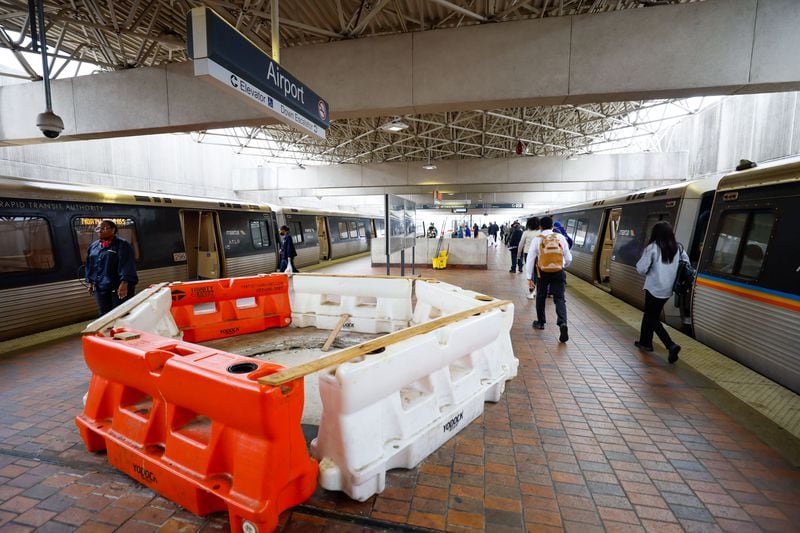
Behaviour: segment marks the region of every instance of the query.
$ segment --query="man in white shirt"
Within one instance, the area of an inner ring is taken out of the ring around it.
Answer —
[[[557,271],[547,271],[540,269],[537,283],[536,306],[537,319],[532,324],[532,328],[543,330],[546,322],[545,307],[548,290],[552,294],[557,316],[557,321],[560,331],[560,342],[567,342],[569,338],[568,333],[565,295],[566,267],[572,262],[572,255],[567,240],[563,235],[556,233],[562,256],[561,269]],[[553,221],[551,217],[546,216],[540,219],[541,234],[533,239],[529,249],[525,267],[526,275],[530,287],[534,287],[533,270],[539,258],[542,243],[553,233]]]

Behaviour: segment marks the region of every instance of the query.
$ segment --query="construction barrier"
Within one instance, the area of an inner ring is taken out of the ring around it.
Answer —
[[[423,323],[441,316],[479,307],[495,299],[486,295],[445,283],[427,280],[416,280],[415,285],[416,305],[414,311],[414,323]],[[513,324],[513,305],[509,305],[511,311],[502,315],[502,327],[496,332],[498,337],[486,348],[492,352],[487,354],[486,361],[490,362],[493,367],[485,369],[484,379],[493,380],[500,373],[504,373],[509,380],[517,375],[519,361],[514,355],[510,332]],[[504,383],[498,386],[487,388],[485,401],[498,402],[504,391]]]
[[[387,346],[383,350],[340,365],[321,374],[319,380],[323,409],[318,436],[312,443],[312,453],[320,459],[320,485],[329,490],[341,490],[356,500],[363,501],[384,489],[386,471],[393,468],[412,468],[482,413],[484,401],[499,401],[507,381],[517,375],[518,360],[514,357],[510,339],[514,305],[510,304],[450,323],[427,333],[410,336]],[[449,286],[417,281],[417,304],[429,309],[419,315],[431,317],[437,308],[445,319],[450,307],[479,307],[487,302],[469,295],[477,293],[452,291]],[[427,301],[437,297],[456,300],[455,304]]]
[[[129,327],[146,331],[170,338],[181,338],[181,334],[170,312],[172,300],[170,290],[167,283],[159,283],[148,287],[133,297],[87,325],[82,333],[93,333],[109,331],[115,327]]]
[[[346,331],[354,331],[366,333],[390,332],[407,328],[412,317],[412,280],[407,278],[368,277],[304,274],[295,274],[292,278],[293,289],[291,303],[293,325],[297,327],[313,327],[330,330],[336,327],[342,315],[348,314],[349,318],[342,328]]]
[[[183,333],[183,339],[190,342],[198,342],[256,332],[271,328],[288,326],[291,322],[291,310],[288,289],[288,277],[284,274],[265,274],[256,276],[189,282],[177,282],[170,285],[172,297],[171,313],[177,325]]]
[[[318,466],[308,455],[300,423],[303,407],[303,379],[297,379],[277,387],[258,384],[257,379],[282,370],[281,366],[125,328],[114,329],[111,337],[88,335],[82,338],[85,360],[93,374],[84,412],[75,418],[81,436],[89,451],[106,450],[111,464],[148,487],[199,515],[225,510],[229,511],[231,530],[252,533],[275,529],[280,512],[306,500],[315,491]]]

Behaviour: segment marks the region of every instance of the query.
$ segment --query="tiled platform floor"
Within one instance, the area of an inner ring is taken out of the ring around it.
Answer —
[[[631,344],[637,332],[614,312],[606,311],[584,291],[568,288],[570,342],[560,345],[555,326],[542,331],[531,330],[533,302],[525,299],[522,275],[508,273],[506,250],[490,250],[490,271],[424,269],[419,273],[516,302],[512,339],[521,369],[499,404],[486,404],[484,414],[415,469],[389,472],[386,491],[362,504],[320,489],[308,502],[281,515],[281,531],[563,531],[800,531],[800,471],[775,450],[790,456],[800,450],[796,439],[749,410],[684,364],[668,365],[662,355],[638,353]],[[73,422],[90,377],[82,359],[79,338],[69,338],[0,359],[0,531],[205,531],[229,529],[226,514],[197,518],[110,467],[104,455],[85,452]],[[386,267],[371,269],[367,258],[329,268],[331,272],[384,274]],[[768,445],[758,437],[769,432],[780,435]],[[555,323],[551,302],[548,317]]]

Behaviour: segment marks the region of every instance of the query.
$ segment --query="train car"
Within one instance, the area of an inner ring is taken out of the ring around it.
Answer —
[[[264,205],[122,191],[0,177],[0,317],[0,341],[91,318],[97,314],[95,303],[81,282],[87,249],[96,236],[94,229],[103,218],[115,220],[120,236],[133,244],[140,288],[156,282],[249,275],[275,271],[277,262],[276,230],[273,213]]]
[[[330,245],[330,259],[338,259],[349,256],[369,252],[373,233],[373,222],[371,218],[357,215],[339,214],[332,214],[325,217]]]
[[[800,160],[762,166],[729,175],[720,181],[715,195],[705,242],[701,252],[692,305],[694,332],[697,339],[792,390],[800,394],[800,267],[800,248],[797,237],[797,229],[800,225]]]
[[[277,226],[288,225],[298,255],[293,263],[299,268],[319,263],[326,260],[339,259],[368,252],[375,232],[374,228],[375,222],[372,218],[350,213],[282,206],[270,206],[276,214]]]
[[[683,244],[695,264],[699,255],[718,177],[700,180],[640,191],[626,195],[553,210],[546,213],[562,223],[573,241],[573,261],[567,271],[608,291],[612,294],[640,309],[644,307],[643,277],[637,272],[635,266],[649,238],[653,225],[662,220],[668,220],[675,229],[677,240]],[[675,328],[691,324],[688,306],[681,310],[670,303],[665,308],[666,321]]]

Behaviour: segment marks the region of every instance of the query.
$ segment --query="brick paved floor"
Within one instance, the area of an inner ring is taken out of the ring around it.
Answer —
[[[631,344],[637,333],[588,298],[568,289],[570,343],[560,344],[555,326],[542,331],[531,329],[533,302],[525,299],[522,275],[507,273],[507,251],[490,249],[490,271],[424,269],[418,273],[516,302],[512,340],[521,368],[500,402],[485,404],[485,413],[415,469],[390,471],[385,492],[362,503],[321,489],[306,503],[282,514],[280,531],[561,531],[795,531],[800,530],[800,470],[767,445],[731,411],[708,398],[713,385],[684,366],[666,364],[663,355],[641,354]],[[196,517],[110,467],[104,454],[87,454],[73,424],[90,377],[82,360],[79,338],[70,338],[0,359],[0,532],[15,531],[227,531],[227,514]],[[386,267],[371,269],[367,260],[334,266],[328,271],[383,274]],[[797,449],[798,442],[787,434],[784,449]]]

